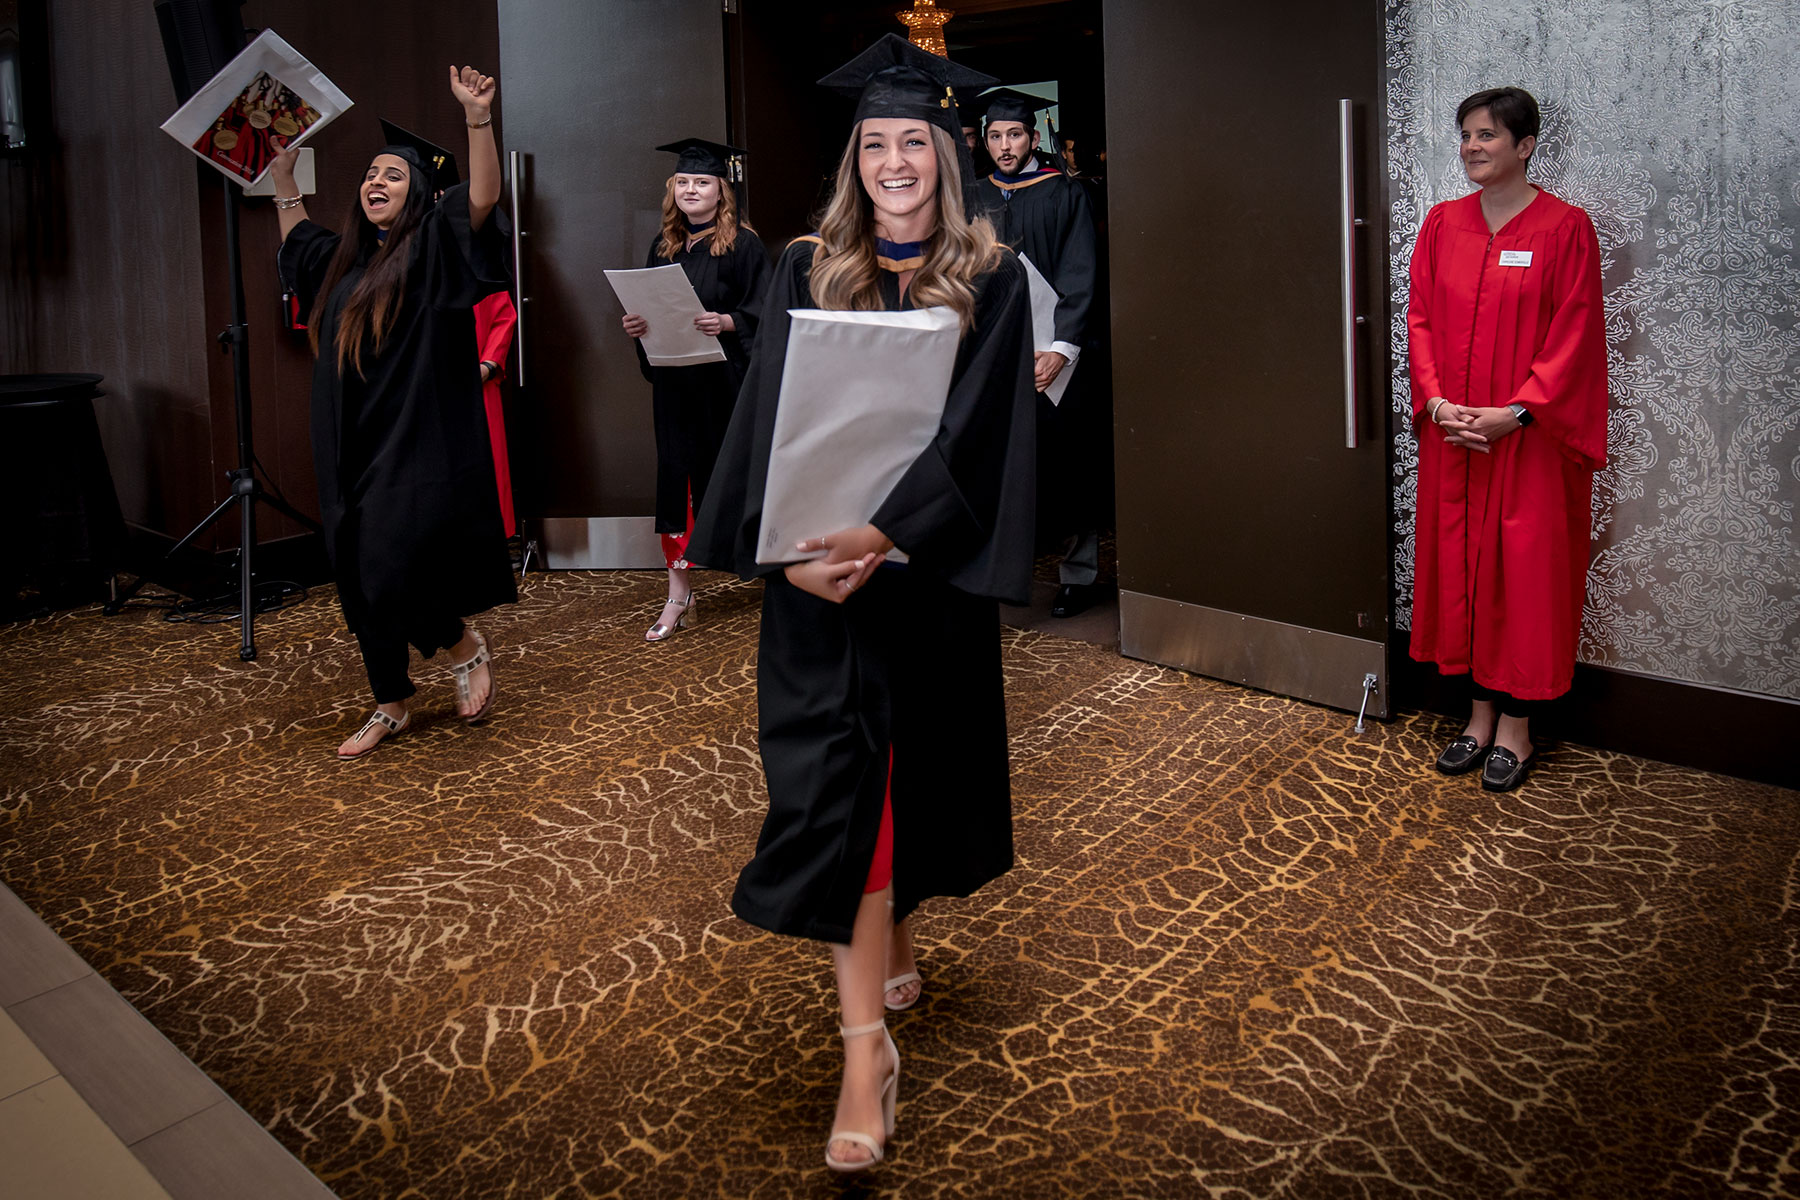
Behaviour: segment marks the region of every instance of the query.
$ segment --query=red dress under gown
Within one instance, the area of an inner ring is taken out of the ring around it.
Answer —
[[[480,361],[492,363],[500,368],[483,387],[484,403],[493,457],[504,536],[510,537],[517,533],[513,500],[500,382],[510,350],[517,314],[509,293],[500,291],[486,297],[474,306]]]
[[[1607,363],[1598,242],[1587,213],[1541,190],[1531,203],[1497,233],[1489,233],[1477,193],[1433,207],[1422,226],[1412,260],[1408,320],[1413,414],[1419,447],[1412,657],[1524,700],[1550,699],[1566,693],[1572,680],[1590,555],[1592,475],[1606,463]],[[1523,402],[1535,422],[1495,441],[1487,454],[1447,445],[1424,413],[1428,400],[1441,396],[1461,406],[1496,407]]]

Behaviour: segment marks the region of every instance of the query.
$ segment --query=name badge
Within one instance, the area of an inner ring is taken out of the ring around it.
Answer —
[[[1503,250],[1500,254],[1499,265],[1503,266],[1529,267],[1532,261],[1533,251],[1509,250]]]

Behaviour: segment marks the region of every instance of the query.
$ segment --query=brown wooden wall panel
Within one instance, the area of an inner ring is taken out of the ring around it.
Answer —
[[[0,158],[0,210],[5,229],[0,251],[0,372],[92,372],[104,375],[107,396],[94,405],[124,514],[132,522],[161,531],[183,530],[211,507],[213,468],[207,369],[212,347],[198,300],[202,286],[197,164],[156,127],[175,105],[152,6],[144,0],[51,0],[50,15],[54,147],[45,154]]]

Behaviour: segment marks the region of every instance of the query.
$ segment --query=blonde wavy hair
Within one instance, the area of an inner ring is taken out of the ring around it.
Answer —
[[[965,334],[973,324],[975,280],[997,263],[1001,252],[991,223],[985,216],[969,220],[963,204],[962,185],[955,144],[945,130],[929,127],[938,165],[938,225],[927,243],[923,262],[908,285],[908,296],[916,307],[947,306],[958,314]],[[837,169],[833,195],[818,223],[821,245],[814,255],[809,284],[815,303],[825,310],[874,310],[883,307],[879,289],[880,269],[876,263],[873,205],[862,184],[857,166],[861,127],[858,122]]]
[[[720,190],[720,198],[711,235],[710,255],[719,257],[730,251],[734,245],[740,228],[754,232],[753,227],[739,215],[736,193],[729,181],[716,176]],[[688,233],[685,217],[675,202],[675,175],[671,175],[666,183],[662,211],[662,230],[659,251],[663,258],[672,260],[686,245]]]

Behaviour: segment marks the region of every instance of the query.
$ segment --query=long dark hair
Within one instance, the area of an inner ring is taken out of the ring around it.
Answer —
[[[366,256],[367,265],[340,313],[334,348],[339,373],[343,374],[348,366],[361,375],[363,348],[370,343],[377,354],[395,322],[404,296],[411,243],[432,202],[429,184],[422,171],[409,161],[409,186],[402,210],[382,240],[377,226],[362,212],[360,183],[340,227],[349,230],[340,239],[309,319],[310,343],[315,356],[320,353],[320,331],[330,296],[347,274]]]

